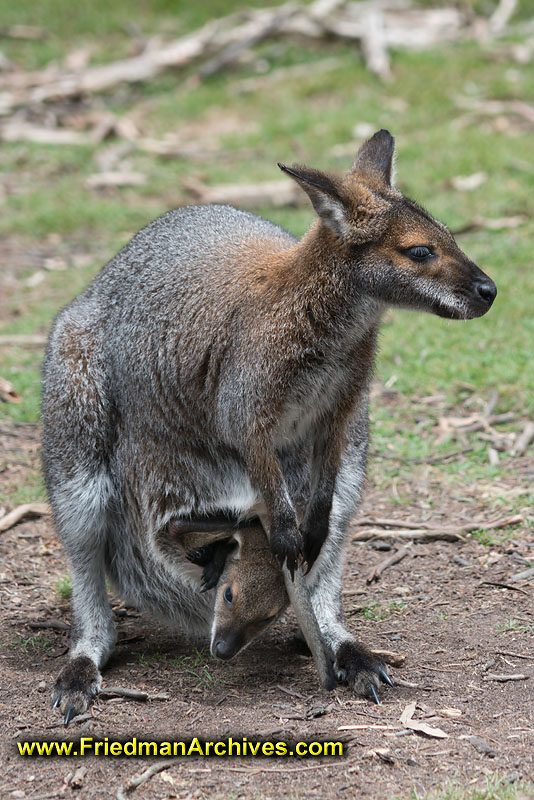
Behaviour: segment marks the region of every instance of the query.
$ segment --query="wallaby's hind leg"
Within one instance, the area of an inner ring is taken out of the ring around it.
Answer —
[[[51,498],[59,531],[71,565],[72,593],[72,625],[69,661],[59,675],[55,688],[54,708],[59,706],[64,715],[66,724],[77,714],[85,711],[99,690],[101,683],[100,667],[106,662],[116,641],[116,634],[106,589],[105,576],[105,554],[109,520],[109,506],[112,493],[111,483],[105,471],[96,469],[91,474],[85,471],[75,478],[62,482],[51,491]]]
[[[357,693],[379,703],[379,691],[381,683],[393,685],[386,667],[383,662],[372,654],[363,644],[359,643],[345,627],[342,605],[342,577],[346,539],[349,523],[359,499],[364,478],[367,441],[367,425],[363,414],[359,421],[355,420],[352,425],[351,435],[337,479],[330,521],[330,531],[317,560],[308,577],[312,600],[317,618],[326,643],[334,655],[334,669],[339,681],[347,684]]]
[[[335,530],[331,530],[330,534],[323,546],[320,556],[309,577],[312,601],[319,624],[327,646],[334,655],[334,670],[339,681],[346,684],[358,694],[379,703],[379,690],[381,682],[393,685],[385,665],[347,631],[343,623],[343,614],[341,600],[342,574],[344,558],[343,535]]]
[[[106,590],[103,558],[100,553],[94,551],[82,555],[78,551],[72,565],[72,620],[71,646],[69,661],[60,673],[55,685],[55,697],[53,707],[60,707],[66,724],[76,715],[86,710],[100,689],[101,683],[100,667],[104,665],[112,651],[116,640],[116,633]]]

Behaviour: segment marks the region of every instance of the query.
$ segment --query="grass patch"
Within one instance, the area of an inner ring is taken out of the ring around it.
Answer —
[[[52,645],[52,641],[45,636],[42,632],[29,637],[26,637],[22,635],[18,635],[12,646],[15,649],[20,649],[23,653],[28,655],[48,653],[51,649]]]
[[[147,654],[143,653],[139,654],[138,659],[140,665],[145,668],[152,669],[163,667],[180,671],[184,676],[189,686],[196,691],[210,687],[214,682],[214,678],[209,668],[209,657],[203,650],[195,649],[192,654],[175,657],[170,657],[166,654],[158,652]]]
[[[356,609],[352,613],[349,609],[348,614],[352,616],[360,616],[368,620],[379,621],[387,619],[393,615],[400,615],[406,609],[407,603],[400,601],[392,601],[386,604],[380,603],[372,603],[366,604]]]
[[[5,504],[14,507],[28,503],[39,502],[47,502],[47,496],[41,472],[37,470],[30,469],[25,471],[24,476],[24,482],[20,483],[18,478],[16,482],[7,482],[0,485],[0,504]]]
[[[72,593],[72,586],[71,579],[70,575],[64,575],[59,577],[56,581],[55,586],[55,591],[59,598],[63,600],[70,600]]]
[[[515,618],[511,618],[502,623],[498,623],[497,628],[500,633],[516,632],[521,633],[534,633],[534,624],[525,623],[527,622]]]
[[[415,800],[526,800],[531,797],[534,790],[534,784],[508,780],[496,773],[484,775],[485,787],[472,787],[450,782],[438,788],[422,794],[414,790],[410,796]]]

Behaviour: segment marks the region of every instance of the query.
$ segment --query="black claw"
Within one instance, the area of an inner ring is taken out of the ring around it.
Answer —
[[[371,700],[377,705],[381,704],[379,696],[374,685],[370,683],[366,687],[366,696]]]
[[[391,678],[385,667],[380,666],[382,667],[379,667],[378,672],[379,676],[383,682],[392,687],[394,686],[394,683]]]
[[[61,693],[58,693],[52,704],[52,709],[57,709],[55,708],[59,707],[62,697]]]
[[[70,705],[71,706],[68,706],[65,712],[64,719],[64,724],[66,728],[70,722],[77,714],[76,710],[74,706]]]

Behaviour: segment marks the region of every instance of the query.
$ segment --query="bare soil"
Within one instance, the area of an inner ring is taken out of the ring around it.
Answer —
[[[163,798],[395,797],[428,790],[447,781],[476,785],[487,771],[511,780],[534,781],[534,614],[531,579],[511,581],[534,556],[533,534],[520,524],[512,537],[488,546],[469,536],[465,542],[414,544],[410,555],[384,572],[378,582],[366,585],[368,571],[388,555],[385,542],[352,543],[348,550],[344,592],[350,628],[369,646],[407,654],[403,668],[390,670],[393,677],[416,685],[383,689],[380,707],[358,698],[342,687],[327,695],[318,686],[314,665],[295,645],[296,626],[291,613],[231,663],[212,660],[204,643],[192,643],[114,600],[120,642],[104,675],[104,683],[169,697],[145,702],[98,698],[91,715],[64,728],[58,711],[50,710],[52,687],[67,654],[68,634],[60,625],[70,621],[69,601],[60,599],[54,584],[69,571],[49,518],[29,519],[0,535],[0,654],[2,689],[0,696],[1,798],[77,797],[81,799],[116,797],[121,786],[134,799]],[[126,740],[135,736],[144,740],[225,739],[344,740],[343,758],[268,758],[185,759],[133,790],[128,781],[157,761],[153,758],[23,758],[18,755],[16,740],[68,739],[82,736]],[[443,488],[439,465],[414,466],[413,481],[403,488],[413,499],[402,506],[391,492],[381,492],[369,481],[360,515],[458,523],[489,517],[480,487],[467,484],[455,491]],[[39,427],[0,425],[1,483],[23,482],[27,470],[38,465]],[[447,734],[443,739],[406,731],[398,721],[404,708],[414,700],[420,705],[415,716]],[[516,494],[532,477],[532,461],[517,459],[514,482],[499,488]],[[529,678],[501,683],[487,679],[492,674],[520,674]],[[69,779],[81,766],[87,769],[78,788]],[[57,627],[35,629],[34,623],[51,623]],[[349,732],[338,730],[347,725],[362,726]]]

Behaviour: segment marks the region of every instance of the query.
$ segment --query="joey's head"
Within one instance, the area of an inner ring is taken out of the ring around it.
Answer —
[[[242,650],[269,627],[280,615],[288,603],[282,571],[272,556],[264,529],[259,525],[234,532],[227,540],[218,543],[215,550],[208,551],[208,557],[199,550],[193,560],[204,566],[204,575],[209,574],[211,583],[215,586],[216,595],[210,647],[213,655],[222,659],[230,659]],[[224,551],[224,560],[219,557]]]
[[[280,168],[294,179],[308,195],[321,221],[318,231],[333,256],[353,271],[354,283],[358,290],[386,304],[427,311],[451,319],[469,319],[481,316],[490,309],[497,292],[494,282],[460,250],[448,228],[392,186],[394,139],[388,131],[381,130],[363,144],[349,173],[341,178],[300,166],[289,168],[279,164]]]

